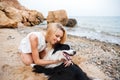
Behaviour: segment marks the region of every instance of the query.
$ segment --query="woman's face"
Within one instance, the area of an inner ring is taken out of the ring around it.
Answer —
[[[63,31],[59,29],[58,28],[56,32],[55,30],[55,34],[54,32],[50,38],[50,43],[53,45],[61,41],[61,39],[63,36]]]

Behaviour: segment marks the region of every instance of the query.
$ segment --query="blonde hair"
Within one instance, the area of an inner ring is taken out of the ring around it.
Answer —
[[[47,26],[46,35],[46,39],[49,39],[51,36],[52,35],[58,30],[56,29],[59,29],[63,31],[63,36],[60,41],[61,45],[62,44],[66,41],[67,35],[65,30],[63,26],[61,25],[63,24],[57,23],[49,23]]]

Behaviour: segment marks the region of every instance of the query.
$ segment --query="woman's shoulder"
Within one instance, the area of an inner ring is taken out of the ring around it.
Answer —
[[[33,34],[35,36],[42,39],[45,38],[45,32],[44,31],[41,31],[37,32],[33,32],[29,33],[29,35]]]
[[[42,32],[30,32],[30,34],[29,32],[27,36],[34,35],[38,36],[42,35]]]
[[[38,32],[31,32],[27,34],[41,34],[43,32],[39,31],[41,32],[36,31]]]

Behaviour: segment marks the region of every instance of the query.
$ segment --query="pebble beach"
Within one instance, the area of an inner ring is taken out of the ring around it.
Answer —
[[[120,80],[120,45],[116,44],[102,42],[97,40],[93,40],[87,39],[84,37],[80,37],[69,35],[68,36],[66,43],[70,45],[71,47],[77,51],[77,54],[72,58],[73,62],[74,62],[82,68],[89,76],[103,80]],[[32,72],[32,68],[29,66],[25,66],[22,62],[20,58],[20,54],[18,52],[18,47],[20,42],[22,38],[28,34],[30,32],[35,31],[39,31],[44,30],[44,28],[36,27],[19,27],[15,29],[11,29],[5,28],[0,29],[0,55],[1,53],[0,60],[0,79],[3,80],[47,80],[47,76],[46,78],[44,74],[37,74]]]

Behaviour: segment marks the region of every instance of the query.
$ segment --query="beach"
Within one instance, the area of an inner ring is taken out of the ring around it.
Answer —
[[[71,47],[77,51],[77,54],[72,58],[73,62],[74,62],[82,68],[89,76],[103,80],[119,80],[120,78],[120,45],[116,44],[109,43],[103,42],[96,40],[91,40],[84,37],[80,37],[69,35],[68,36],[66,43],[70,45]],[[29,32],[36,31],[40,31],[45,29],[46,28],[36,27],[22,27],[24,26],[13,29],[4,28],[0,29],[0,55],[0,80],[47,80],[47,77],[43,74],[32,73],[32,68],[29,66],[25,66],[22,62],[20,58],[20,54],[18,52],[18,47],[20,42],[22,38],[28,34]],[[42,27],[44,27],[43,25]]]

